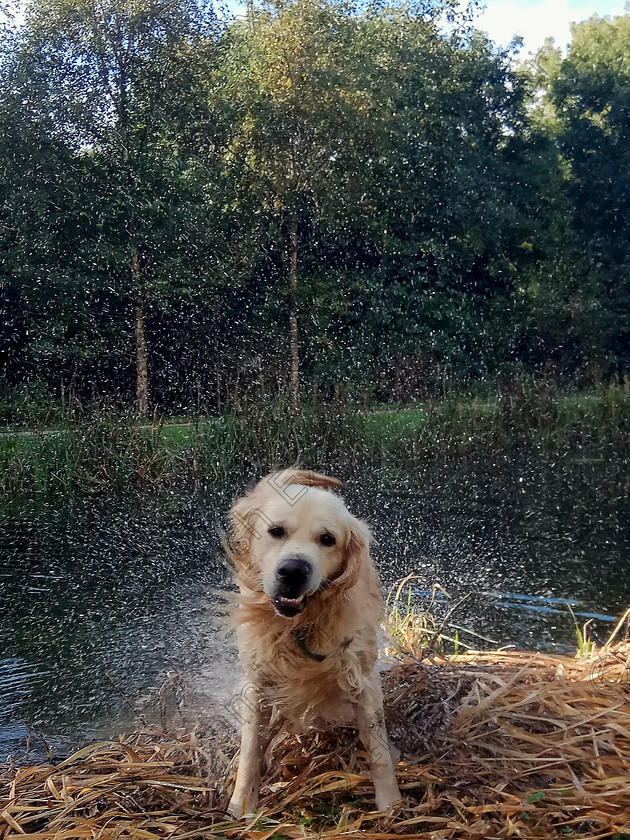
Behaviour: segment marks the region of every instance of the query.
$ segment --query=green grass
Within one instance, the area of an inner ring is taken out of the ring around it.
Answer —
[[[399,409],[387,407],[357,408],[347,404],[306,403],[301,412],[294,412],[283,397],[251,403],[247,410],[218,416],[148,422],[129,413],[105,412],[75,421],[63,420],[54,426],[43,425],[0,433],[0,495],[25,495],[171,486],[192,481],[206,482],[224,479],[243,470],[260,472],[279,466],[298,463],[306,467],[328,469],[386,465],[411,469],[440,454],[449,458],[466,458],[469,454],[545,449],[561,456],[570,453],[582,459],[621,457],[630,452],[630,383],[619,380],[587,392],[557,390],[532,382],[516,381],[510,390],[485,399],[460,396]]]

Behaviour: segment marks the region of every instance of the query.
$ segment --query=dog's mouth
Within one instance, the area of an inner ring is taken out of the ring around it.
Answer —
[[[303,611],[306,605],[306,596],[303,595],[298,598],[289,598],[279,595],[275,595],[272,599],[272,603],[277,613],[283,617],[292,618],[294,617]]]

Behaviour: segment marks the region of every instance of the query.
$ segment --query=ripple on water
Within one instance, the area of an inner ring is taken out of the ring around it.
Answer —
[[[45,677],[46,672],[38,667],[18,657],[9,657],[0,660],[0,726],[6,725],[7,721],[15,718],[16,714],[23,712],[27,701],[35,685]]]

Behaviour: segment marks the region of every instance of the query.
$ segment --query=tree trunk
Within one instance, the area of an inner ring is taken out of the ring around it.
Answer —
[[[290,394],[293,406],[297,409],[300,403],[299,384],[299,356],[298,333],[297,300],[297,277],[298,255],[298,227],[297,216],[293,215],[290,221],[290,251],[289,294],[290,346],[291,367],[290,382]]]
[[[140,416],[146,416],[148,412],[148,368],[145,329],[145,323],[144,304],[141,285],[141,275],[138,254],[134,251],[131,262],[131,270],[135,297],[134,304],[134,315],[136,346],[136,410]]]

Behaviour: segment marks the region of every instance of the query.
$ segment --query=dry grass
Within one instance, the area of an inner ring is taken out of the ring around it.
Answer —
[[[336,731],[307,737],[283,736],[272,748],[259,815],[236,823],[223,813],[237,743],[233,735],[180,730],[167,733],[149,731],[83,749],[57,766],[18,767],[7,772],[0,793],[0,839],[101,838],[144,840],[198,838],[360,838],[457,838],[550,837],[630,838],[630,644],[622,643],[602,649],[591,659],[511,651],[473,652],[421,662],[413,658],[397,663],[383,676],[390,733],[402,751],[397,773],[405,799],[390,816],[373,812],[372,789],[364,758],[353,733]]]

